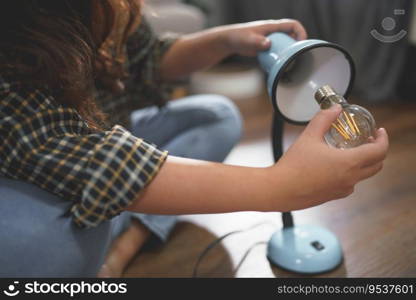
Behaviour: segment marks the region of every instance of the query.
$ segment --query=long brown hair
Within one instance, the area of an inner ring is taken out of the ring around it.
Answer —
[[[96,84],[113,92],[121,92],[124,88],[122,81],[127,75],[124,66],[126,60],[125,45],[128,36],[139,26],[140,14],[140,0],[1,0],[0,8],[0,73],[38,88],[48,88],[56,99],[61,104],[76,108],[83,117],[93,128],[98,129],[105,127],[105,116],[96,106],[93,97]]]

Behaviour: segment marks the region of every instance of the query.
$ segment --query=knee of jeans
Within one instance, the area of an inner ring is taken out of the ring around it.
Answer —
[[[223,134],[230,143],[235,144],[240,140],[242,135],[243,123],[241,114],[239,110],[235,104],[228,98],[224,96],[218,95],[210,95],[211,101],[212,106],[213,104],[213,110],[216,115],[217,122],[223,123]]]

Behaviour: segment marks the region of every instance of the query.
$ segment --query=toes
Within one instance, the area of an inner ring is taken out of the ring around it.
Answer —
[[[107,265],[105,264],[104,263],[97,275],[98,278],[111,278],[112,276],[111,271]]]

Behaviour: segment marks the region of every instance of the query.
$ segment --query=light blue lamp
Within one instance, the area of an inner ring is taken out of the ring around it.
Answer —
[[[268,73],[267,87],[275,113],[275,119],[273,123],[273,149],[276,162],[282,154],[282,139],[283,125],[281,118],[292,124],[306,125],[320,109],[314,98],[315,91],[325,85],[329,85],[346,97],[350,91],[354,78],[354,63],[348,52],[339,45],[320,40],[311,40],[297,41],[283,33],[273,33],[269,37],[272,43],[270,50],[259,53],[258,57],[261,67]],[[335,235],[324,228],[316,226],[298,226],[294,225],[291,212],[283,213],[283,228],[274,233],[268,244],[267,256],[272,263],[286,270],[303,274],[317,274],[331,271],[341,264],[343,258],[341,245]]]
[[[340,46],[335,44],[320,40],[313,39],[301,41],[296,41],[286,34],[280,33],[273,33],[269,37],[272,43],[271,48],[267,51],[262,52],[257,56],[262,67],[268,74],[268,80],[267,85],[269,94],[276,112],[288,122],[301,125],[307,124],[320,109],[314,98],[316,90],[324,85],[330,85],[339,93],[347,96],[352,86],[354,78],[354,64],[352,59],[348,52]]]

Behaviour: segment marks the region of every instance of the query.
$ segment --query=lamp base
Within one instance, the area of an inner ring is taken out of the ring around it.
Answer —
[[[300,225],[298,226],[284,228],[274,233],[268,244],[267,255],[268,259],[275,265],[289,271],[302,274],[318,274],[327,272],[333,270],[341,264],[343,258],[341,245],[337,238],[334,234],[322,227],[306,225]]]

